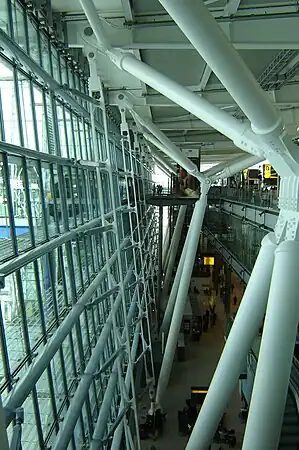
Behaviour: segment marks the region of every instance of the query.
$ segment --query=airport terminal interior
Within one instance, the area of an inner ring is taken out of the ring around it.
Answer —
[[[247,450],[299,450],[299,1],[273,0],[0,0],[0,450],[225,450],[231,448]]]

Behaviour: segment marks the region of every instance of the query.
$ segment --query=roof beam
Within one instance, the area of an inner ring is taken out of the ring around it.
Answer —
[[[134,17],[133,11],[130,0],[121,0],[122,6],[124,13],[125,19],[128,21],[132,21]]]
[[[220,25],[230,41],[236,49],[242,50],[299,49],[298,17],[294,17],[268,18],[267,15],[262,18],[256,19],[249,17],[241,21],[236,20],[220,23]],[[147,26],[132,29],[134,39],[132,39],[132,34],[128,33],[129,28],[107,28],[112,46],[128,50],[176,50],[181,49],[190,50],[194,50],[193,46],[180,31],[175,27],[157,23],[154,32],[152,28]],[[68,30],[68,41],[70,47],[84,47],[85,43],[82,38],[83,31],[86,24],[82,22],[67,22]],[[113,21],[109,18],[109,22],[114,23],[118,27],[120,27],[120,19]],[[280,33],[276,33],[279,27]]]
[[[202,75],[201,80],[198,87],[199,91],[204,91],[206,87],[210,77],[212,73],[212,71],[208,65],[206,64],[204,71]]]
[[[229,16],[234,15],[237,11],[241,2],[241,0],[228,0],[228,2],[224,9],[224,16]]]

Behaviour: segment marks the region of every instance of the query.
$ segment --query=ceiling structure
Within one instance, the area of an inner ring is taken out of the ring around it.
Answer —
[[[299,116],[299,36],[298,32],[299,18],[299,5],[297,1],[261,0],[209,0],[205,2],[225,33],[263,88],[280,110],[289,133],[294,137],[298,134]],[[102,21],[111,44],[115,47],[134,54],[137,58],[151,66],[242,121],[247,120],[230,95],[157,0],[94,0],[95,6]],[[189,156],[195,154],[200,149],[202,162],[207,164],[228,160],[242,153],[231,141],[173,102],[129,74],[117,68],[101,50],[94,36],[85,31],[89,25],[82,10],[79,0],[52,0],[52,9],[60,14],[67,27],[68,45],[72,48],[77,48],[85,50],[91,46],[96,49],[98,73],[108,93],[109,104],[114,104],[118,93],[126,94],[130,102],[141,116],[152,119],[167,136]]]

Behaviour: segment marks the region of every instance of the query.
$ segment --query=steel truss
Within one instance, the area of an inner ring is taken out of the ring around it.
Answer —
[[[17,442],[22,434],[22,450],[34,448],[75,449],[119,444],[124,437],[126,448],[135,448],[135,442],[139,443],[134,371],[142,363],[149,385],[155,383],[151,345],[151,327],[155,321],[155,276],[158,253],[156,208],[146,205],[146,197],[151,192],[152,156],[134,133],[134,143],[119,139],[119,133],[109,133],[108,129],[116,129],[108,120],[102,104],[91,98],[87,83],[59,51],[20,4],[7,2],[7,18],[7,33],[1,30],[0,37],[1,52],[0,57],[0,221],[1,231],[8,233],[0,242],[1,307],[0,312],[0,390],[3,402],[0,406],[0,427],[1,445],[8,449],[5,427],[11,440],[11,423],[17,415],[17,429],[12,442]],[[24,412],[24,424],[18,419],[21,406]],[[25,43],[17,41],[17,36],[24,36]],[[13,14],[23,19],[13,22]],[[10,116],[7,106],[13,104]],[[21,33],[16,27],[25,26]]]
[[[299,304],[298,300],[299,280],[297,275],[299,267],[298,251],[299,183],[299,169],[297,149],[285,132],[282,120],[269,99],[225,36],[207,8],[202,1],[159,0],[169,14],[222,83],[251,122],[251,129],[247,129],[237,119],[230,116],[138,60],[133,55],[121,52],[111,47],[95,9],[92,1],[79,0],[100,46],[105,50],[108,57],[122,69],[132,74],[216,129],[234,141],[237,146],[261,159],[268,159],[281,177],[279,205],[280,211],[275,233],[270,233],[264,239],[237,315],[195,426],[186,448],[205,450],[210,444],[225,408],[236,385],[246,357],[263,318],[266,313],[264,329],[250,408],[243,445],[243,449],[261,449],[278,447],[284,409],[285,405],[298,322]],[[206,174],[199,174],[156,126],[138,116],[122,95],[119,99],[121,107],[128,109],[146,133],[146,138],[175,161],[198,178],[201,183],[201,196],[194,209],[193,216],[168,304],[168,320],[163,332],[169,331],[161,370],[157,386],[156,407],[161,407],[164,392],[168,382],[187,293],[206,204],[206,196],[211,182],[245,168],[249,160],[244,158]]]

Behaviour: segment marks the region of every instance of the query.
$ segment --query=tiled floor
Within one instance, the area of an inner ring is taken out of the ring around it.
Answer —
[[[178,435],[178,429],[177,412],[185,406],[185,400],[190,397],[190,387],[193,385],[209,385],[211,379],[224,345],[224,314],[223,307],[218,300],[216,309],[218,319],[215,327],[210,328],[208,332],[203,334],[200,342],[189,341],[186,347],[186,357],[184,362],[174,361],[171,379],[164,398],[163,406],[167,415],[163,435],[154,442],[147,440],[142,442],[142,450],[150,449],[151,445],[155,445],[157,450],[180,450],[185,448],[187,439]],[[229,428],[235,428],[238,442],[242,440],[242,427],[238,419],[239,405],[239,397],[237,389],[227,410],[227,421],[225,425]],[[219,444],[212,447],[213,450],[219,449]]]

